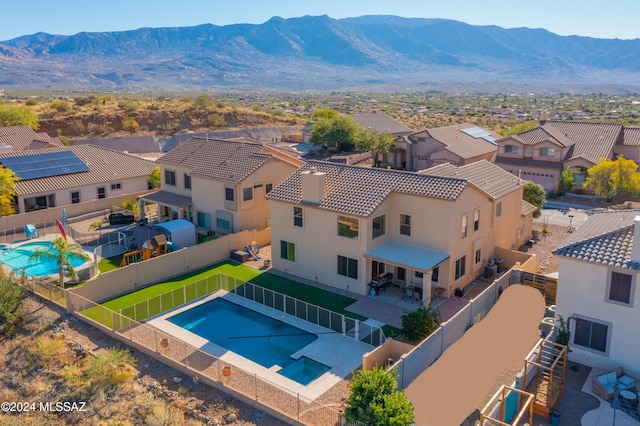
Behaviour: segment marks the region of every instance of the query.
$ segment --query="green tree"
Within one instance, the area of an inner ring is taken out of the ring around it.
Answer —
[[[148,179],[148,185],[150,189],[152,189],[159,188],[161,184],[160,169],[160,168],[156,166],[151,173]]]
[[[58,237],[52,241],[52,247],[44,247],[36,250],[29,258],[29,262],[35,262],[44,259],[54,260],[58,264],[59,282],[60,287],[64,289],[64,277],[65,271],[71,280],[77,278],[77,274],[72,263],[73,258],[79,258],[87,261],[90,259],[79,244],[67,242],[64,237]]]
[[[504,130],[500,132],[501,136],[505,137],[527,131],[537,127],[539,123],[537,120],[531,120],[529,121],[521,122],[508,129]]]
[[[22,297],[23,289],[17,284],[8,279],[2,272],[0,267],[0,336],[9,337],[14,334],[16,326],[23,320],[25,316],[23,308]]]
[[[0,216],[7,216],[15,213],[14,206],[13,208],[16,194],[15,189],[15,185],[17,178],[13,171],[4,167],[0,167]]]
[[[316,108],[311,115],[311,120],[315,122],[319,121],[322,119],[334,119],[340,116],[340,112],[327,108]]]
[[[392,151],[395,145],[393,137],[390,133],[386,132],[381,133],[374,129],[366,129],[361,135],[356,142],[356,147],[360,152],[364,152],[368,151],[371,152],[376,166],[381,162],[388,153]]]
[[[135,215],[133,216],[138,216],[140,212],[139,204],[138,204],[135,200],[127,199],[122,202],[122,207],[126,210],[131,212]]]
[[[571,191],[575,183],[573,170],[571,168],[567,168],[566,170],[562,172],[560,178],[559,182],[558,191],[561,195],[565,194]]]
[[[366,425],[387,426],[407,426],[415,424],[415,415],[413,405],[402,392],[396,390],[398,385],[394,375],[395,371],[391,372],[377,366],[372,370],[361,370],[355,373],[350,381],[349,387],[351,392],[346,402],[345,418],[352,422],[359,422]]]
[[[0,126],[29,126],[34,130],[38,130],[39,124],[37,115],[29,108],[25,106],[0,105]]]
[[[132,133],[135,133],[139,128],[139,123],[133,118],[124,118],[122,121],[122,125],[123,129],[128,131]]]
[[[638,165],[632,160],[626,159],[622,156],[618,156],[615,160],[601,159],[599,163],[588,169],[588,175],[583,185],[593,189],[596,194],[605,197],[607,201],[611,202],[616,196],[622,196],[635,197],[640,191],[640,172],[638,172]]]
[[[525,185],[523,191],[523,199],[538,208],[534,212],[532,217],[536,218],[540,217],[542,213],[541,210],[543,205],[546,201],[544,188],[542,186],[531,181],[528,181]]]
[[[440,323],[438,315],[432,305],[430,305],[426,308],[423,306],[414,311],[409,311],[404,313],[401,318],[402,324],[402,331],[403,335],[407,340],[412,341],[422,340],[434,332],[439,327]]]
[[[351,116],[341,115],[332,119],[324,118],[317,122],[311,133],[310,140],[312,144],[326,147],[330,146],[334,146],[341,151],[346,152],[350,152],[364,132],[364,128],[359,124]]]

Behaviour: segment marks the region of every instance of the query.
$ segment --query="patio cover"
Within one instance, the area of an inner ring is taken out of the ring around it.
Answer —
[[[383,244],[365,253],[365,257],[371,258],[386,263],[402,266],[411,269],[421,271],[426,271],[434,268],[449,258],[448,253],[412,245],[408,245],[392,241]]]
[[[192,204],[191,198],[189,197],[176,194],[166,191],[161,190],[156,192],[140,196],[140,200],[141,199],[148,202],[160,204],[176,208],[181,208]]]

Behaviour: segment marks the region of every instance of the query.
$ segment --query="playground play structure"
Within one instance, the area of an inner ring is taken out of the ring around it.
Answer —
[[[168,253],[168,241],[164,235],[158,235],[145,242],[140,250],[135,250],[125,253],[120,264],[120,267],[126,266],[135,263],[142,262],[142,261]]]
[[[259,250],[259,246],[257,242],[253,241],[252,243],[244,248],[245,252],[246,252],[254,259],[252,260],[258,261],[262,258],[258,256]]]

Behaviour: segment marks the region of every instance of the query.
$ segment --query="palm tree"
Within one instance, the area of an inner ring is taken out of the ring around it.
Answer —
[[[70,279],[74,279],[77,278],[77,274],[71,262],[72,257],[77,257],[87,261],[90,259],[79,244],[75,243],[68,243],[62,236],[53,240],[53,244],[52,247],[40,248],[33,253],[29,259],[29,262],[35,262],[41,259],[52,259],[57,262],[59,269],[59,286],[64,289],[64,275],[66,271]]]

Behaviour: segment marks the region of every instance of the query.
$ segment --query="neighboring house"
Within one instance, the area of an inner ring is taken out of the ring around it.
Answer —
[[[0,127],[0,153],[16,152],[20,151],[58,147],[64,146],[59,139],[50,137],[45,133],[36,133],[30,126],[9,126],[7,127]]]
[[[640,365],[637,360],[640,349],[640,329],[637,322],[640,317],[640,292],[636,292],[640,265],[640,211],[623,211],[594,214],[584,224],[568,237],[554,253],[559,259],[559,281],[556,303],[556,318],[559,314],[565,319],[572,317],[569,359],[589,366],[607,369],[622,366],[628,375],[640,378]]]
[[[599,162],[602,158],[613,159],[617,153],[638,162],[640,158],[640,128],[627,128],[620,124],[587,122],[559,121],[546,121],[533,129],[503,138],[498,141],[498,153],[495,160],[495,164],[516,175],[541,185],[548,190],[557,189],[562,171],[572,169],[576,186],[582,186],[587,174],[587,170]]]
[[[469,123],[455,125],[423,130],[395,139],[395,148],[391,156],[391,163],[394,167],[409,170],[419,170],[446,163],[460,166],[481,160],[490,160],[495,156],[497,149],[496,141],[499,137],[498,135]]]
[[[161,152],[158,142],[154,136],[131,136],[129,137],[101,138],[89,139],[79,139],[71,140],[70,143],[72,146],[88,144],[98,146],[120,152],[133,154],[157,153]]]
[[[17,213],[23,213],[53,207],[57,207],[148,190],[148,179],[155,166],[153,162],[110,150],[91,145],[82,145],[73,147],[64,147],[6,153],[0,154],[0,164],[14,171],[18,178],[15,186],[17,198]]]
[[[193,137],[160,158],[156,162],[160,168],[162,184],[160,190],[140,198],[158,205],[158,216],[161,221],[183,218],[193,221],[201,230],[227,234],[249,229],[263,229],[270,226],[269,202],[264,198],[273,188],[304,163],[264,144]]]
[[[528,238],[526,231],[518,232],[522,222],[522,182],[489,163],[482,164],[488,177],[494,176],[486,170],[497,170],[504,179],[499,182],[483,183],[484,189],[466,179],[375,168],[367,168],[310,160],[305,166],[288,177],[266,197],[271,200],[271,218],[272,264],[277,269],[340,289],[366,295],[371,279],[384,273],[392,273],[394,282],[400,285],[414,285],[422,288],[423,301],[428,301],[433,287],[441,288],[444,296],[453,295],[455,288],[464,287],[481,274],[489,258],[494,257],[498,242],[507,250],[517,245],[518,233],[522,240]]]

